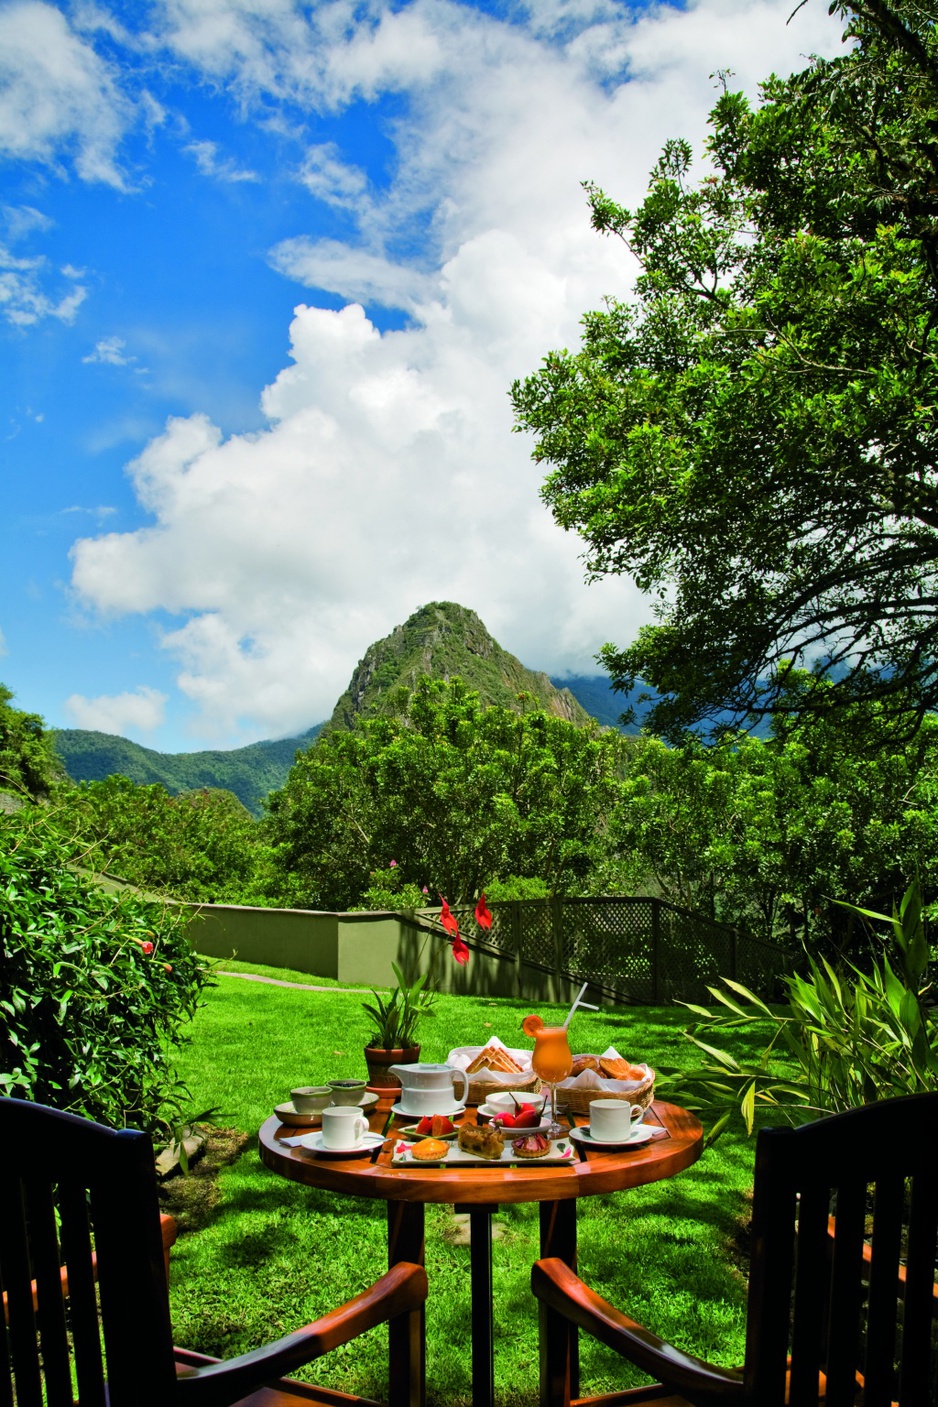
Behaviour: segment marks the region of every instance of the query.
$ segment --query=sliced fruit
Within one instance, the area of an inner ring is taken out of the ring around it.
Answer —
[[[536,1014],[531,1014],[525,1018],[521,1025],[523,1030],[526,1035],[532,1038],[536,1037],[539,1030],[543,1028],[545,1024],[540,1016]]]
[[[423,1136],[431,1136],[433,1129],[433,1120],[428,1116],[424,1116],[419,1122],[416,1127],[416,1134]]]
[[[456,1132],[456,1127],[448,1117],[439,1115],[432,1118],[432,1137],[438,1139]]]

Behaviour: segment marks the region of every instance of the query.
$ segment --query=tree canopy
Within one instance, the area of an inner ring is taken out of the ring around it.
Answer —
[[[12,706],[13,692],[0,682],[0,791],[9,791],[25,799],[36,800],[47,796],[57,781],[63,780],[64,774],[41,716],[18,709]]]
[[[580,351],[551,353],[538,373],[512,388],[517,426],[536,433],[535,459],[552,466],[542,491],[558,522],[585,537],[591,574],[627,573],[657,598],[657,620],[624,649],[606,645],[603,660],[622,689],[642,679],[662,696],[648,719],[653,729],[673,738],[691,727],[797,708],[803,710],[877,699],[913,726],[938,700],[938,102],[938,26],[913,0],[855,0],[834,6],[845,19],[845,53],[786,79],[769,78],[757,107],[726,87],[711,116],[708,174],[694,180],[691,148],[684,140],[667,143],[642,206],[632,213],[594,187],[588,188],[594,228],[624,239],[641,264],[633,298],[587,314]]]
[[[581,892],[606,853],[603,823],[616,795],[616,770],[625,741],[617,734],[579,727],[535,708],[520,714],[496,704],[485,709],[459,678],[446,682],[423,677],[411,693],[400,690],[393,715],[366,720],[354,732],[324,734],[310,751],[299,755],[285,787],[270,798],[269,834],[279,875],[278,900],[307,907],[343,910],[357,903],[394,864],[396,888],[428,893],[424,903],[435,904],[442,893],[452,902],[468,901],[493,880],[540,878],[551,893]]]

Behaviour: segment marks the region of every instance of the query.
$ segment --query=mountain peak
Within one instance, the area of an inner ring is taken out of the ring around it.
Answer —
[[[337,703],[328,727],[343,730],[351,729],[361,717],[383,712],[389,693],[400,685],[412,689],[421,675],[447,680],[457,676],[480,695],[483,705],[497,704],[519,710],[518,694],[525,693],[545,711],[583,726],[592,720],[568,689],[557,689],[545,673],[527,670],[516,657],[500,647],[475,612],[454,602],[431,602],[415,611],[409,619],[369,647],[353,673],[349,686]]]

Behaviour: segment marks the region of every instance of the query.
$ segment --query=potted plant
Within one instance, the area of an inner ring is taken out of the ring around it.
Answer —
[[[385,995],[373,991],[374,1002],[362,1002],[363,1009],[371,1019],[373,1030],[364,1052],[371,1087],[379,1090],[400,1087],[400,1081],[388,1072],[391,1065],[414,1063],[419,1059],[420,1046],[416,1041],[417,1028],[422,1018],[434,1015],[433,1008],[435,993],[426,987],[428,973],[424,972],[408,987],[397,964],[391,965],[398,984]]]

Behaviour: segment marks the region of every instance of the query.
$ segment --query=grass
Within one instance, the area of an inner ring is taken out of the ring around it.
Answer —
[[[363,1049],[368,1029],[358,993],[300,991],[219,977],[177,1063],[197,1109],[219,1105],[218,1122],[253,1135],[244,1155],[219,1171],[218,1200],[202,1230],[180,1238],[173,1255],[171,1294],[176,1343],[221,1357],[242,1352],[315,1318],[366,1287],[386,1268],[385,1205],[296,1186],[261,1167],[253,1134],[293,1086],[364,1074]],[[743,1361],[746,1283],[735,1243],[751,1183],[754,1145],[729,1133],[692,1168],[672,1180],[624,1193],[583,1199],[578,1206],[579,1271],[594,1288],[682,1348],[728,1366]],[[494,1254],[497,1396],[501,1407],[531,1407],[537,1396],[537,1312],[529,1287],[529,1267],[538,1256],[538,1209],[534,1203],[501,1208]],[[462,1407],[470,1402],[469,1247],[458,1243],[452,1208],[431,1205],[427,1210],[427,1269],[431,1287],[428,1314],[428,1407]],[[694,1061],[694,1051],[680,1035],[688,1017],[679,1009],[625,1008],[577,1015],[575,1046],[598,1051],[613,1043],[628,1058],[671,1064]],[[511,1001],[441,995],[436,1015],[421,1028],[423,1059],[444,1060],[450,1048],[496,1035],[511,1044],[530,1006]],[[348,1392],[380,1397],[386,1391],[386,1334],[378,1330],[299,1375]],[[607,1392],[643,1380],[602,1347],[583,1339],[582,1391]]]

